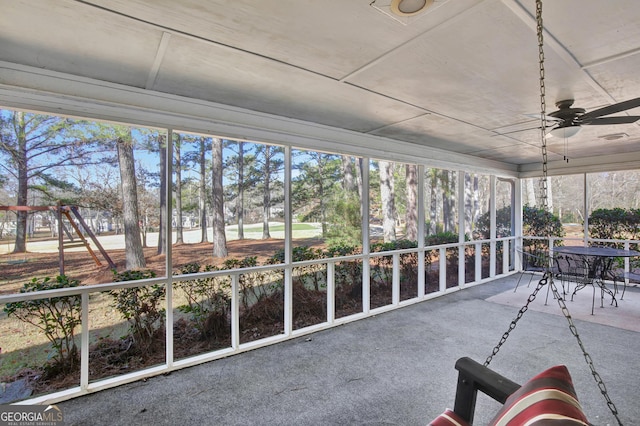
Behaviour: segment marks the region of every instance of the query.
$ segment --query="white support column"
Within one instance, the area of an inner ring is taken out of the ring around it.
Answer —
[[[370,262],[369,264],[370,244],[369,217],[370,206],[369,191],[369,179],[370,159],[366,157],[362,159],[362,168],[361,172],[362,180],[362,234],[362,253],[363,251],[362,284],[363,312],[368,313],[370,309]]]
[[[465,202],[465,172],[459,169],[458,174],[458,213],[459,243],[462,243],[458,248],[458,285],[462,287],[465,283],[465,270],[466,266],[465,245],[465,214],[464,210]]]
[[[589,183],[590,180],[587,173],[584,173],[583,176],[584,187],[583,194],[584,222],[584,226],[583,230],[584,234],[584,245],[587,246],[589,237],[589,230],[588,225],[589,227],[588,219],[590,212],[590,206],[589,201],[591,189]]]
[[[291,335],[293,327],[293,305],[292,266],[292,223],[291,190],[292,164],[292,153],[291,147],[287,146],[284,151],[285,166],[284,177],[284,199],[285,255],[284,280],[284,334],[288,336]]]
[[[173,327],[174,318],[173,315],[173,293],[172,250],[172,208],[173,202],[172,198],[173,192],[173,129],[167,129],[167,142],[165,148],[166,159],[165,176],[166,187],[164,188],[165,192],[166,207],[165,222],[166,253],[165,257],[166,313],[165,322],[166,354],[166,362],[168,367],[171,368],[174,360]]]
[[[425,255],[424,251],[425,239],[425,215],[426,217],[425,208],[424,192],[425,166],[420,164],[418,167],[418,201],[417,199],[418,207],[418,238],[417,245],[419,250],[417,258],[418,262],[417,268],[418,270],[418,278],[417,282],[418,288],[418,298],[423,298],[425,294]]]
[[[514,217],[514,235],[516,238],[513,242],[514,246],[512,251],[513,255],[513,263],[515,272],[521,270],[521,260],[519,256],[515,254],[515,247],[523,245],[523,208],[522,187],[523,183],[522,179],[515,179],[514,188],[513,186],[514,194],[512,208],[514,212],[513,219]]]
[[[497,224],[496,215],[496,176],[491,174],[490,179],[490,200],[489,204],[490,220],[490,277],[495,277],[496,273],[497,246],[496,241],[496,228]]]

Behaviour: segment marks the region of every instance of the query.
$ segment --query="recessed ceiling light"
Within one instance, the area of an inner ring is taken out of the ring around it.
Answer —
[[[433,4],[433,0],[392,0],[390,7],[391,11],[398,16],[402,16],[406,17],[415,15],[420,13]]]

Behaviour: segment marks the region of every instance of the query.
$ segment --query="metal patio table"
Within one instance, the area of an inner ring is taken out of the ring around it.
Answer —
[[[605,278],[614,276],[611,273],[611,269],[614,259],[620,257],[631,257],[640,256],[640,252],[633,250],[620,249],[603,246],[562,246],[553,248],[554,254],[560,253],[579,256],[587,266],[587,279],[583,280],[577,284],[572,295],[572,299],[576,292],[587,286],[590,282],[594,284],[594,292],[592,304],[592,315],[595,301],[595,285],[597,284],[601,290],[601,307],[603,307],[602,301],[605,293],[609,294],[612,298],[611,304],[617,307],[618,305],[615,295],[617,290],[614,286],[614,291],[605,286]]]

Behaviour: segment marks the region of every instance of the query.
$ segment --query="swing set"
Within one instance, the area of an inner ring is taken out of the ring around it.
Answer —
[[[447,410],[429,424],[435,426],[463,426],[472,424],[478,392],[481,392],[504,405],[491,422],[490,426],[499,425],[508,426],[554,424],[573,425],[588,425],[589,423],[581,409],[568,370],[563,366],[553,367],[537,375],[522,386],[490,369],[489,364],[505,342],[541,289],[547,285],[557,302],[573,336],[575,337],[586,362],[604,398],[609,409],[619,425],[623,425],[617,410],[608,393],[606,387],[580,337],[563,297],[558,290],[554,282],[554,275],[549,262],[544,270],[542,278],[483,364],[466,357],[461,358],[454,364],[459,373],[453,410]],[[542,144],[543,168],[542,190],[544,211],[548,211],[548,202],[546,126],[542,5],[542,0],[536,0],[536,23],[539,53],[540,85],[540,131]],[[547,237],[551,234],[548,217],[545,228]]]
[[[115,269],[116,265],[109,256],[100,243],[93,232],[81,216],[77,206],[62,205],[59,203],[55,206],[0,206],[0,211],[24,211],[28,212],[39,211],[53,211],[57,220],[57,225],[59,261],[59,267],[60,275],[64,275],[65,268],[64,253],[65,249],[80,247],[84,247],[93,259],[97,266],[102,266],[102,263],[95,252],[92,248],[87,237],[91,240],[111,269]],[[70,226],[71,230],[66,226],[64,218]]]

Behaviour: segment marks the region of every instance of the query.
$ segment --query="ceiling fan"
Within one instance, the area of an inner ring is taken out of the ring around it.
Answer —
[[[567,138],[575,135],[580,129],[581,125],[603,125],[626,124],[633,123],[640,119],[640,116],[621,116],[605,117],[609,115],[638,107],[640,107],[640,97],[628,100],[588,112],[582,108],[571,108],[575,100],[569,99],[559,101],[555,104],[558,110],[550,113],[546,117],[548,121],[555,122],[554,127],[549,131],[548,135],[562,138]]]

